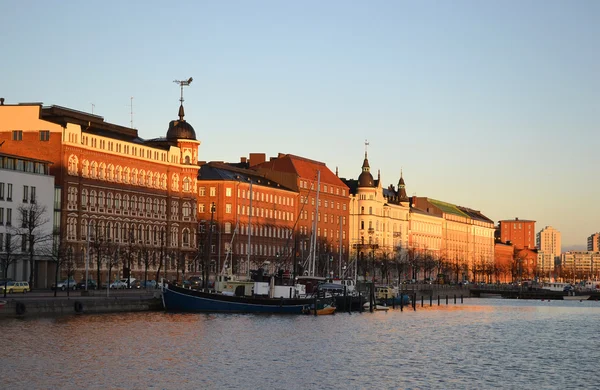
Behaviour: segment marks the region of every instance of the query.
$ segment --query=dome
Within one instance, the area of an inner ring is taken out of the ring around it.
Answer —
[[[372,176],[370,172],[366,171],[364,171],[359,175],[358,180],[358,186],[361,187],[373,187],[374,185],[374,181]]]
[[[179,120],[174,120],[170,122],[166,137],[168,141],[169,140],[185,139],[196,140],[196,134],[192,126],[183,119],[184,115],[184,110],[182,104],[179,109]]]

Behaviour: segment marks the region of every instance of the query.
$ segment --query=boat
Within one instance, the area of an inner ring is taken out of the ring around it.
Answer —
[[[163,289],[162,294],[163,305],[166,311],[183,312],[202,312],[225,313],[260,313],[283,314],[301,314],[306,312],[315,301],[311,298],[286,298],[282,297],[276,298],[262,295],[246,296],[240,296],[186,289],[168,283]]]
[[[319,301],[321,302],[317,302],[317,306],[316,313],[315,312],[315,307],[313,303],[305,312],[306,314],[317,315],[331,315],[335,313],[336,307],[330,302],[325,302]]]
[[[563,300],[576,301],[580,301],[589,300],[590,296],[591,295],[565,295],[567,296],[563,296]]]
[[[407,294],[398,294],[396,290],[392,287],[386,286],[376,286],[375,299],[377,303],[383,304],[387,306],[394,305],[402,305],[406,306],[410,304],[410,296]]]
[[[373,306],[373,310],[376,311],[388,311],[390,308],[387,306],[380,304],[375,304],[374,302]],[[370,303],[368,302],[364,304],[363,307],[366,310],[370,310]]]

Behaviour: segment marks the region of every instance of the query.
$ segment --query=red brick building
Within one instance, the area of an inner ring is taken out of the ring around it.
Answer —
[[[295,236],[293,230],[297,215],[298,193],[268,178],[254,170],[245,169],[218,162],[211,162],[201,166],[198,177],[199,254],[201,262],[207,261],[211,273],[220,272],[226,268],[231,268],[234,274],[248,275],[248,271],[264,266],[270,273],[280,270],[293,272]]]
[[[509,283],[513,281],[513,276],[516,272],[514,265],[514,248],[512,244],[496,242],[494,250],[494,281],[502,283]]]
[[[26,105],[0,105],[0,140],[4,152],[51,161],[51,173],[54,177],[60,203],[54,206],[61,216],[54,224],[60,227],[60,237],[77,256],[75,278],[82,279],[89,246],[90,260],[90,278],[96,278],[96,259],[102,263],[100,277],[104,281],[108,264],[113,271],[110,279],[128,276],[130,270],[134,278],[144,279],[147,270],[149,279],[155,279],[157,269],[167,269],[168,278],[175,278],[178,271],[196,255],[196,200],[197,162],[199,142],[191,125],[184,120],[183,106],[180,106],[179,119],[170,122],[166,137],[149,140],[140,139],[137,130],[104,122],[102,117],[58,106],[44,107],[40,104]]]
[[[281,154],[266,161],[266,154],[251,154],[247,165],[269,179],[275,181],[297,193],[298,197],[295,213],[298,217],[295,230],[298,234],[299,248],[298,253],[303,258],[301,262],[304,270],[309,269],[310,239],[311,235],[315,230],[316,244],[314,275],[324,275],[331,272],[335,275],[347,264],[349,257],[349,189],[340,178],[327,167],[324,163],[289,154]],[[320,172],[320,188],[317,192],[317,184]]]
[[[513,244],[516,249],[523,249],[527,248],[532,249],[536,248],[535,240],[536,236],[535,227],[535,221],[529,220],[520,220],[518,217],[513,220],[503,220],[499,221],[500,229],[500,238],[501,242],[505,243],[509,242]]]

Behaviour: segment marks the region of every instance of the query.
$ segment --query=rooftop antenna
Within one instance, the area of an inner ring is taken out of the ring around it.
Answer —
[[[130,98],[130,126],[132,129],[134,128],[133,123],[133,101],[134,97],[132,95]]]
[[[193,80],[192,76],[189,79],[185,80],[175,80],[172,82],[179,84],[181,88],[180,105],[179,114],[180,120],[183,120],[184,115],[183,104],[184,99],[183,96],[183,87],[185,86],[189,86]]]
[[[94,103],[90,103],[91,105],[92,111],[91,109],[92,116],[94,113],[95,104]]]

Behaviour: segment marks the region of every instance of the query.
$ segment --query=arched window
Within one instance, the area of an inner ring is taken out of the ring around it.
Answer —
[[[188,177],[185,177],[183,180],[183,190],[186,192],[190,192],[191,189],[190,180]]]
[[[183,217],[190,217],[191,213],[191,207],[189,202],[184,202],[182,209]]]
[[[100,207],[104,207],[105,203],[105,195],[103,191],[100,191],[98,197],[98,206]]]
[[[150,197],[149,197],[147,198],[146,199],[146,212],[149,213],[152,211],[152,201]]]
[[[372,215],[373,214],[372,207],[369,207],[369,214]]]
[[[115,181],[119,183],[122,182],[122,168],[120,165],[116,167],[115,172]]]
[[[130,169],[129,167],[125,167],[123,171],[123,182],[127,184],[131,183],[130,182]]]
[[[89,177],[89,161],[87,160],[83,160],[82,167],[82,176],[85,177]]]
[[[138,181],[138,172],[137,168],[134,168],[131,172],[131,184],[136,185]]]
[[[140,170],[139,172],[138,179],[139,185],[145,185],[146,175],[144,170]]]
[[[113,205],[113,195],[110,191],[107,195],[107,208],[111,209]]]
[[[96,207],[96,191],[94,190],[93,189],[90,193],[90,206],[92,207]]]
[[[86,189],[82,189],[81,196],[81,205],[83,206],[87,206],[88,200],[88,192]]]
[[[104,180],[106,176],[106,167],[105,163],[100,163],[98,173],[98,178],[102,180]]]
[[[115,207],[116,209],[120,209],[121,207],[121,194],[119,193],[118,192],[115,196]]]
[[[91,164],[91,169],[90,174],[91,178],[97,178],[98,174],[98,166],[96,162],[94,160]]]
[[[179,178],[178,174],[173,174],[172,179],[172,190],[175,191],[179,191]]]
[[[161,174],[160,181],[160,188],[166,190],[167,188],[167,178],[166,174]]]
[[[130,210],[132,211],[136,211],[137,203],[137,196],[133,195],[131,198],[130,205]]]
[[[189,246],[190,242],[190,238],[189,231],[187,228],[183,230],[182,241],[183,246]]]
[[[364,221],[362,221],[360,222],[361,226],[361,230],[364,230]]]
[[[74,155],[70,155],[68,162],[68,174],[70,175],[77,176],[78,174],[78,160],[77,156]]]
[[[107,179],[110,181],[114,181],[114,168],[113,164],[109,164],[107,171]]]
[[[153,202],[153,213],[158,214],[159,210],[159,203],[158,199],[154,199]]]

